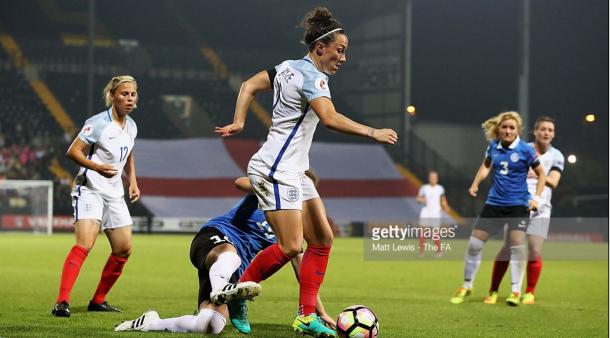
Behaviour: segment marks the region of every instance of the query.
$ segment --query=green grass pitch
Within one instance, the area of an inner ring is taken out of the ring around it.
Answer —
[[[380,337],[472,337],[476,336],[497,337],[608,337],[608,244],[574,244],[546,243],[545,251],[595,251],[598,259],[545,260],[543,272],[537,291],[536,306],[509,307],[500,302],[496,305],[483,305],[482,300],[489,284],[491,261],[482,262],[473,296],[462,305],[450,305],[449,298],[461,282],[463,263],[459,258],[463,255],[464,242],[455,242],[453,250],[456,258],[392,261],[377,261],[363,260],[363,239],[336,239],[321,295],[330,314],[335,315],[343,308],[353,304],[365,304],[374,310],[380,321]],[[194,313],[197,293],[196,274],[188,258],[191,235],[134,235],[133,252],[122,276],[108,296],[110,303],[123,309],[124,313],[87,313],[86,306],[96,286],[104,263],[109,252],[109,245],[104,235],[100,235],[96,246],[83,266],[71,296],[72,318],[56,318],[49,314],[57,293],[62,263],[68,250],[74,243],[73,234],[57,234],[50,236],[0,233],[0,337],[138,337],[199,336],[194,334],[127,332],[113,332],[114,325],[122,320],[133,319],[149,308],[157,309],[162,318]],[[249,307],[253,331],[250,337],[293,337],[290,325],[294,317],[298,298],[297,284],[289,267],[285,267],[280,272],[263,283],[263,294]],[[243,337],[228,324],[221,337]],[[508,274],[501,288],[500,296],[505,297],[509,290]],[[497,241],[484,249],[489,253],[497,249]]]

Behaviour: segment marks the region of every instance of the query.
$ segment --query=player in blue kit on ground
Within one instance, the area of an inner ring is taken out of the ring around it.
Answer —
[[[212,219],[203,225],[192,241],[190,252],[190,260],[197,269],[199,281],[198,303],[199,311],[197,315],[186,315],[175,318],[161,319],[156,311],[150,310],[135,320],[125,321],[116,326],[115,331],[128,331],[132,330],[145,331],[191,332],[215,334],[222,332],[228,317],[239,332],[249,333],[251,329],[247,317],[247,305],[245,299],[250,299],[260,291],[260,287],[256,283],[248,284],[235,284],[252,259],[261,251],[276,242],[275,235],[267,223],[263,212],[258,209],[258,201],[256,195],[248,194],[243,198],[227,213]],[[210,300],[214,290],[221,290],[226,294],[240,294],[226,304],[216,305]],[[317,312],[321,319],[333,326],[335,321],[325,312],[322,302],[318,299]],[[236,185],[245,192],[252,191],[248,179],[244,177],[236,180]],[[301,254],[291,261],[296,272],[300,263]]]
[[[69,317],[70,292],[80,271],[82,265],[94,245],[101,226],[109,240],[112,251],[103,270],[99,284],[88,306],[88,311],[107,311],[116,312],[120,310],[108,304],[105,297],[121,274],[131,252],[132,220],[124,198],[124,190],[121,175],[124,169],[129,181],[128,191],[131,202],[136,202],[140,196],[136,179],[134,154],[133,149],[137,132],[137,125],[129,115],[136,107],[138,96],[136,80],[131,75],[114,76],[105,87],[103,94],[108,109],[86,120],[85,125],[68,149],[67,156],[80,166],[71,194],[74,211],[74,223],[76,242],[66,257],[62,271],[59,293],[51,314],[58,317]]]
[[[456,304],[462,303],[465,297],[471,294],[474,279],[481,260],[482,248],[491,235],[504,228],[504,224],[508,224],[507,240],[510,244],[511,276],[513,291],[506,301],[510,306],[519,304],[520,293],[519,289],[526,259],[525,250],[526,229],[530,210],[535,210],[542,201],[541,195],[544,187],[545,177],[544,171],[533,148],[525,142],[521,141],[519,135],[522,123],[519,114],[515,112],[504,112],[482,123],[486,138],[490,142],[485,153],[485,157],[469,189],[469,193],[473,198],[477,196],[479,184],[493,171],[493,182],[484,207],[474,226],[465,255],[464,282],[451,299],[451,303]],[[526,178],[531,167],[538,177],[538,181],[534,197],[529,194]]]

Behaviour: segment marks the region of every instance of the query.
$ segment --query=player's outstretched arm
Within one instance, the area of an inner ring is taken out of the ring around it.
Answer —
[[[398,141],[398,135],[393,129],[376,129],[356,122],[337,112],[331,100],[326,97],[319,97],[309,102],[312,108],[323,124],[327,128],[338,132],[372,138],[376,141],[381,143],[394,144]]]
[[[267,72],[266,71],[262,71],[242,83],[238,96],[235,109],[235,113],[233,123],[230,124],[223,127],[215,127],[215,133],[223,137],[231,136],[242,131],[246,120],[248,109],[256,94],[260,92],[272,89],[271,81]]]
[[[479,168],[468,191],[469,193],[472,197],[476,197],[477,195],[479,185],[489,174],[491,166],[491,159],[489,158],[485,158],[483,162]]]
[[[93,161],[89,159],[84,155],[88,145],[77,136],[68,149],[66,156],[67,158],[72,160],[80,166],[97,172],[103,176],[108,178],[112,177],[117,174],[118,171],[110,164],[100,164]]]

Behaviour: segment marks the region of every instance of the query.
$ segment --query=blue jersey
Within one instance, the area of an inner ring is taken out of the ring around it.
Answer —
[[[493,173],[493,182],[486,203],[490,205],[501,206],[528,206],[528,202],[531,198],[529,193],[526,179],[530,167],[535,168],[539,163],[534,148],[521,140],[518,136],[515,141],[507,147],[503,147],[499,141],[495,140],[490,143],[486,151],[486,158],[490,159]]]
[[[229,238],[233,245],[236,249],[242,261],[240,266],[236,273],[241,276],[254,257],[261,251],[270,245],[276,242],[275,235],[266,221],[264,214],[258,207],[258,201],[256,195],[250,194],[240,200],[230,211],[223,215],[212,219],[201,227],[212,227],[217,229]]]

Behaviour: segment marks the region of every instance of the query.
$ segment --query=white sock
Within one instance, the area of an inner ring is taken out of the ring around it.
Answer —
[[[239,256],[235,253],[231,251],[227,251],[220,254],[217,258],[216,262],[210,267],[209,272],[209,276],[212,290],[217,290],[221,288],[226,285],[229,281],[233,273],[238,269],[241,264],[241,260]]]
[[[520,245],[516,246],[510,246],[511,254],[510,260],[511,276],[511,286],[512,292],[520,293],[525,269],[526,261],[526,250],[525,245]]]
[[[463,287],[468,289],[472,289],[474,280],[478,269],[480,265],[482,253],[482,249],[485,242],[473,236],[471,236],[469,240],[468,245],[465,256],[464,277],[464,282]]]
[[[210,309],[201,309],[198,315],[185,315],[180,317],[156,320],[149,323],[146,328],[148,332],[150,331],[188,332],[219,334],[223,329],[226,323],[225,317],[220,313]]]

